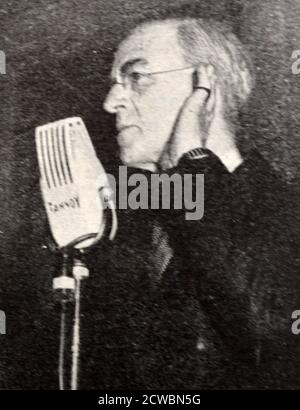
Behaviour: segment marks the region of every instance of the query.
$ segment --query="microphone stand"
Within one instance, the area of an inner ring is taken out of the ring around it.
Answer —
[[[75,294],[74,298],[75,300],[74,321],[73,325],[72,348],[72,357],[71,380],[71,390],[77,390],[78,386],[79,361],[80,355],[80,312],[81,290],[81,281],[84,279],[89,277],[89,271],[85,264],[78,258],[74,257],[73,263],[73,267],[72,271],[75,282]],[[116,234],[117,228],[117,218],[113,202],[109,198],[110,194],[108,190],[108,192],[102,192],[104,199],[108,204],[112,214],[112,220],[111,229],[109,237],[110,240],[113,240]],[[97,244],[103,235],[103,231],[100,229],[98,233],[94,239],[94,244]],[[88,238],[81,237],[83,238],[78,238],[76,242],[79,243],[83,240]],[[84,253],[84,249],[80,249],[80,253]]]
[[[80,342],[81,290],[81,281],[89,276],[89,271],[86,265],[83,263],[78,255],[84,253],[84,249],[76,249],[75,246],[86,240],[93,238],[93,246],[97,243],[103,235],[103,230],[99,230],[97,235],[91,234],[85,235],[76,239],[66,247],[60,249],[63,255],[63,266],[61,275],[53,279],[53,289],[61,290],[60,296],[61,310],[60,333],[59,360],[58,368],[59,378],[59,390],[65,390],[64,375],[64,364],[66,332],[66,306],[68,302],[72,300],[75,304],[74,309],[74,313],[71,351],[72,355],[71,374],[71,390],[78,390],[78,384],[79,363],[80,355]],[[109,237],[110,241],[114,239],[117,229],[117,218],[113,203],[109,200],[109,207],[112,213],[112,225]],[[73,277],[68,276],[69,258],[72,257],[72,273]]]
[[[69,255],[67,252],[63,252],[63,264],[62,271],[61,275],[53,279],[53,289],[58,292],[58,298],[61,306],[60,323],[59,351],[58,369],[59,381],[59,390],[65,390],[64,374],[65,362],[65,352],[66,330],[66,323],[67,303],[73,299],[73,293],[75,289],[75,281],[73,277],[68,276],[68,269]]]
[[[73,327],[72,338],[72,346],[71,350],[72,354],[71,377],[71,390],[77,390],[78,386],[78,375],[80,351],[80,321],[81,281],[89,276],[89,271],[85,264],[77,257],[72,258],[72,271],[73,277],[68,276],[69,261],[71,257],[70,253],[63,251],[63,263],[62,272],[60,276],[53,279],[53,290],[60,290],[59,299],[61,307],[60,324],[59,362],[58,364],[59,384],[59,390],[65,390],[65,379],[64,375],[65,363],[66,326],[67,303],[71,301],[75,302],[74,311]]]
[[[80,310],[81,288],[81,281],[89,276],[89,271],[85,264],[80,260],[75,258],[73,266],[73,276],[75,280],[75,301],[74,322],[73,326],[72,347],[72,357],[71,380],[71,390],[77,390],[78,384],[79,356],[80,358]]]

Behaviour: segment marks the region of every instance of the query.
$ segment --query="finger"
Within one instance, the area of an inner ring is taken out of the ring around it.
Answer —
[[[202,114],[206,117],[209,123],[209,117],[213,114],[215,106],[215,100],[216,78],[215,71],[214,67],[210,64],[206,65],[202,64],[197,68],[197,77],[198,79],[197,83],[197,87],[195,91],[195,95],[194,100],[198,101],[201,99],[200,92],[206,92],[205,107],[202,107]]]
[[[202,111],[203,115],[205,115],[207,125],[209,125],[214,115],[215,109],[216,95],[216,91],[217,79],[214,66],[210,64],[206,65],[202,65],[198,67],[198,73],[199,85],[202,85],[210,89],[209,97],[206,102],[205,107]]]
[[[201,87],[196,87],[194,90],[195,97],[196,99],[200,98],[200,96],[201,94],[204,98],[204,102],[206,102],[208,101],[210,97],[211,91],[209,88],[200,86]]]
[[[196,73],[196,81],[194,91],[192,95],[187,99],[182,110],[179,123],[177,129],[180,130],[184,128],[188,128],[191,130],[195,130],[194,133],[199,127],[199,115],[207,116],[207,109],[206,104],[209,96],[209,100],[210,98],[211,83],[213,82],[214,71],[214,67],[211,65],[206,65],[202,64],[198,66]]]
[[[210,89],[206,99],[204,107],[202,109],[202,118],[200,115],[200,122],[202,120],[202,124],[204,124],[205,129],[208,130],[213,119],[215,110],[215,88],[216,80],[215,71],[214,67],[210,64],[206,65],[201,64],[198,68],[197,72],[198,76],[198,86],[204,87]],[[203,137],[202,142],[205,148],[208,136],[206,133]]]
[[[208,114],[213,112],[214,110],[215,105],[216,93],[217,79],[214,67],[212,65],[208,65],[206,69],[205,78],[205,79],[209,84],[210,89],[211,91],[209,99],[206,107]]]
[[[208,94],[207,98],[209,98],[211,87],[210,80],[210,76],[211,78],[213,67],[210,65],[206,65],[202,64],[200,65],[199,65],[196,72],[197,74],[197,83],[196,88],[205,90]]]
[[[194,90],[191,96],[186,100],[185,107],[185,111],[189,111],[193,113],[199,112],[204,104],[208,99],[210,95],[210,86],[209,77],[205,65],[201,64],[197,69],[195,73],[195,77]]]
[[[196,89],[190,97],[186,101],[183,107],[180,115],[179,124],[178,123],[179,128],[191,128],[195,129],[198,124],[199,118],[199,114],[203,109],[207,96],[207,91],[200,89]]]

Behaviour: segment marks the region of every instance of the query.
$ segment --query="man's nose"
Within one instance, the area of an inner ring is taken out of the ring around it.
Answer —
[[[111,88],[103,104],[103,106],[104,110],[111,114],[115,114],[120,107],[126,107],[126,106],[128,99],[127,92],[124,88],[123,84],[119,83],[115,83]]]

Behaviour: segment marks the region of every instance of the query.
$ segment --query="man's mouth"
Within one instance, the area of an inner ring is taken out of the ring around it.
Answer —
[[[116,127],[119,133],[125,130],[133,127],[138,127],[135,125],[127,125],[117,124],[117,127]]]
[[[119,132],[120,132],[132,127],[132,125],[120,125],[122,126],[117,126],[118,133]]]

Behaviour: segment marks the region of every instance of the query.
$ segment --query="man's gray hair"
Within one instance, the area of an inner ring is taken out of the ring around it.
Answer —
[[[232,121],[236,119],[238,113],[248,98],[254,85],[255,80],[254,69],[249,55],[245,47],[233,33],[226,24],[211,20],[187,18],[188,19],[176,19],[177,23],[177,32],[179,43],[182,47],[185,59],[188,63],[193,65],[202,62],[212,64],[216,71],[218,82],[220,85],[223,97],[226,117]]]
[[[201,63],[210,64],[214,66],[224,103],[224,115],[230,122],[235,123],[239,112],[247,100],[253,88],[255,81],[255,76],[252,62],[246,48],[232,32],[229,26],[224,23],[209,19],[193,18],[170,18],[163,20],[149,20],[143,23],[140,27],[145,28],[148,26],[167,24],[174,27],[177,33],[178,41],[182,49],[184,57],[187,63],[195,66]]]

